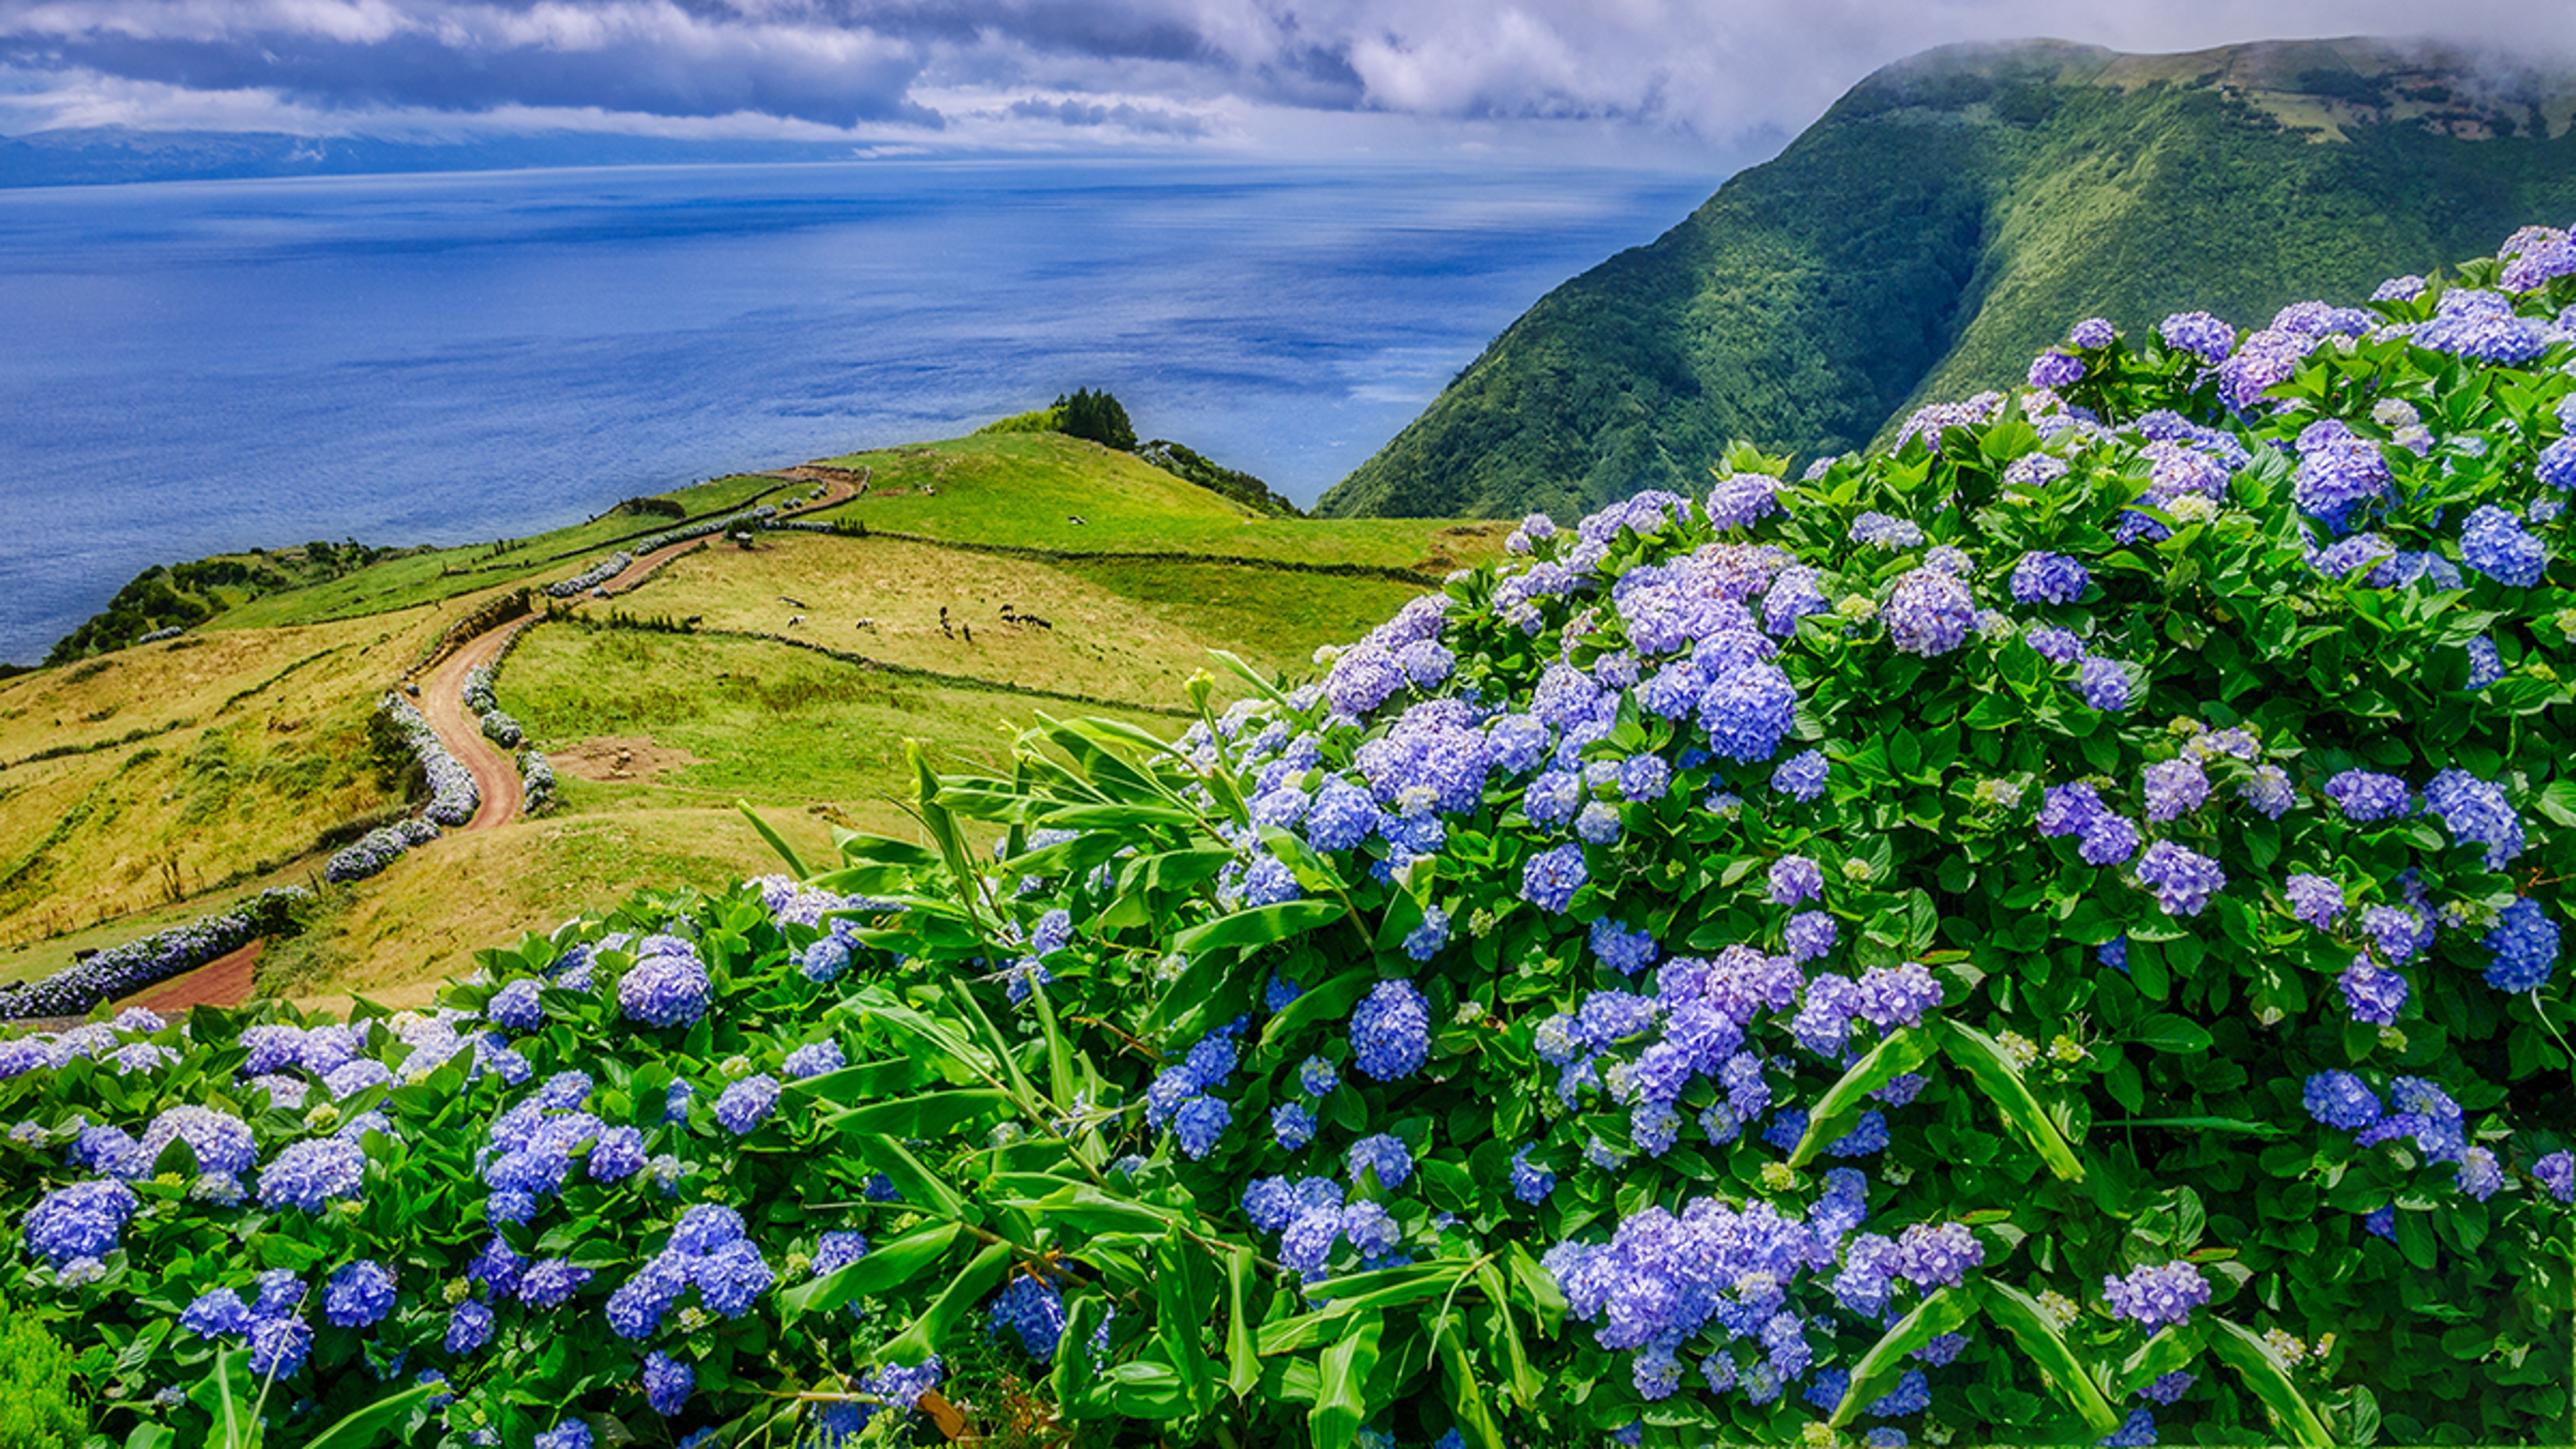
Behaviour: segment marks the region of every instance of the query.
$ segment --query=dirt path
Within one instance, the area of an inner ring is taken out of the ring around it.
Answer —
[[[465,679],[472,670],[495,660],[516,633],[536,621],[524,616],[475,637],[442,662],[421,685],[420,710],[447,748],[471,773],[481,798],[477,814],[461,829],[469,831],[492,829],[517,819],[522,807],[521,781],[514,757],[482,734],[476,717],[466,708],[462,698]]]
[[[721,535],[710,534],[672,544],[637,557],[622,571],[598,586],[601,591],[611,596],[627,593],[647,582],[669,560],[700,546],[721,540]],[[823,510],[856,497],[866,486],[865,471],[855,479],[844,470],[835,469],[822,478],[825,494],[811,504],[797,507],[791,515],[782,509],[781,517],[798,516]],[[802,477],[800,470],[789,469],[779,476]]]
[[[264,941],[253,941],[199,968],[154,985],[114,1003],[115,1008],[142,1007],[168,1017],[194,1006],[237,1007],[251,1000],[256,964],[264,949]]]

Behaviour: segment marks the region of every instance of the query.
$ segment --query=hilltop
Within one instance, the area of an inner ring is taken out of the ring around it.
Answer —
[[[1860,449],[1913,406],[2019,380],[2030,355],[2090,314],[2135,330],[2175,310],[2203,307],[2245,326],[2298,299],[2367,294],[2381,279],[2488,252],[2517,225],[2576,213],[2576,75],[2517,70],[2418,43],[2355,39],[2243,45],[2181,55],[2139,56],[2052,41],[1945,47],[1883,69],[1856,86],[1772,162],[1737,175],[1663,238],[1616,256],[1549,293],[1457,376],[1424,413],[1316,505],[1325,516],[1576,514],[1645,488],[1694,489],[1731,439],[1805,457]]]
[[[1179,686],[1221,647],[1271,675],[1307,670],[1315,647],[1356,636],[1453,569],[1493,555],[1502,534],[1494,525],[1284,518],[1118,450],[1052,432],[1001,432],[854,454],[637,499],[567,529],[458,548],[240,554],[152,571],[77,637],[91,654],[0,681],[0,981],[29,977],[280,883],[313,883],[328,852],[416,808],[418,772],[371,727],[379,700],[466,622],[531,590],[539,618],[498,668],[497,697],[562,777],[554,809],[493,830],[450,834],[352,888],[325,889],[313,930],[261,959],[262,989],[305,993],[403,987],[467,968],[473,951],[537,921],[644,886],[720,885],[775,863],[733,803],[748,799],[799,849],[821,857],[834,825],[909,834],[903,740],[916,737],[953,762],[1003,759],[1010,740],[995,721],[1098,714],[1174,734]],[[718,531],[666,547],[641,582],[609,599],[543,593],[620,553],[766,505],[793,528]],[[177,609],[191,626],[178,637],[136,643]]]

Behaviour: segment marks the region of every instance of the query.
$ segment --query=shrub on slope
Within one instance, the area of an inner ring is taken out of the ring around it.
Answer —
[[[2576,821],[2564,663],[2576,631],[2564,496],[2576,473],[2560,309],[2576,300],[2575,252],[2540,233],[2451,289],[2397,284],[2368,309],[2295,308],[2246,340],[2190,314],[2130,340],[2086,323],[2020,393],[1926,411],[1891,455],[1833,462],[1794,482],[1742,450],[1705,498],[1644,494],[1568,528],[1530,519],[1505,567],[1467,572],[1332,660],[1323,680],[1210,717],[1174,745],[1101,723],[1047,724],[996,777],[921,775],[925,845],[848,835],[839,870],[704,899],[652,898],[503,952],[437,1013],[306,1024],[282,1009],[0,1049],[13,1295],[122,1349],[109,1402],[198,1429],[204,1410],[153,1396],[237,1364],[277,1377],[270,1442],[292,1444],[409,1379],[412,1439],[545,1445],[851,1434],[879,1414],[1019,1413],[1102,1442],[1527,1443],[1866,1440],[2565,1441],[2572,1010],[2560,950]],[[969,854],[966,821],[999,831],[998,860]]]

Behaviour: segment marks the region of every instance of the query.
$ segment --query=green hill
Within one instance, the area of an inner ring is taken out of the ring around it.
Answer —
[[[2419,43],[2343,40],[2245,45],[2178,56],[2135,56],[2054,42],[1943,47],[1864,80],[1772,162],[1736,176],[1677,228],[1558,287],[1499,337],[1413,423],[1317,504],[1323,516],[1504,516],[1539,508],[1567,517],[1647,487],[1695,488],[1731,438],[1806,456],[1861,448],[1912,406],[2018,380],[2031,355],[2087,315],[2137,329],[2181,308],[2206,308],[2247,326],[2293,300],[2364,295],[2389,275],[2429,272],[2445,258],[2487,254],[2514,228],[2576,213],[2576,75],[2534,72],[2517,80]]]

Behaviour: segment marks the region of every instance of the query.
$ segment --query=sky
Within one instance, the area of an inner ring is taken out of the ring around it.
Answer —
[[[2569,29],[2558,0],[1853,0],[0,0],[0,134],[100,125],[448,140],[569,129],[704,139],[846,141],[859,153],[1138,150],[1318,159],[1496,153],[1645,165],[1737,165],[1773,152],[1872,69],[1943,42],[2046,36],[2134,51],[2179,51],[2260,38],[2421,34],[2505,54]]]

